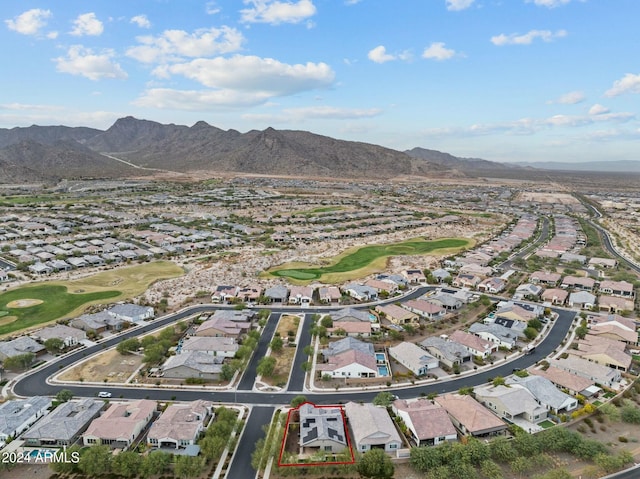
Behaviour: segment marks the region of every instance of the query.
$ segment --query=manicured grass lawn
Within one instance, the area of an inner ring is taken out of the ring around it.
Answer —
[[[84,304],[114,298],[120,296],[121,292],[116,290],[79,294],[70,294],[65,286],[48,284],[42,284],[34,286],[25,287],[9,291],[0,295],[0,311],[7,311],[9,315],[16,317],[17,319],[8,324],[0,325],[0,335],[7,334],[19,330],[30,327],[62,317]],[[22,308],[8,308],[7,304],[13,301],[22,299],[37,299],[44,302],[33,306]]]
[[[546,420],[538,424],[540,426],[545,429],[548,428],[552,427],[555,425],[552,421],[548,420]]]
[[[328,282],[332,280],[345,280],[363,276],[372,273],[367,268],[375,263],[374,269],[383,269],[387,258],[392,256],[413,255],[419,255],[431,253],[450,253],[471,246],[473,240],[458,238],[444,239],[429,241],[420,238],[416,238],[399,243],[366,246],[348,251],[334,258],[328,266],[319,267],[307,266],[303,263],[283,265],[267,272],[271,275],[301,281],[310,281],[323,279]],[[337,273],[340,277],[336,278]]]
[[[156,261],[103,272],[76,280],[43,282],[10,290],[0,295],[0,336],[8,334],[66,317],[79,315],[89,304],[105,303],[129,299],[141,294],[156,280],[178,277],[185,273],[182,269],[170,261]],[[7,308],[10,301],[32,299],[40,300],[43,302],[33,306],[21,308]]]

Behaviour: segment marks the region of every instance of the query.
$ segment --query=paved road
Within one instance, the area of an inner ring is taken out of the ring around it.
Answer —
[[[549,218],[543,215],[542,220],[542,225],[538,237],[531,243],[517,252],[510,255],[508,259],[499,265],[502,270],[506,271],[513,268],[513,261],[518,258],[523,258],[532,252],[537,248],[550,239],[550,225]]]
[[[266,356],[267,351],[274,334],[276,327],[281,315],[280,313],[272,313],[269,318],[260,337],[257,347],[249,362],[239,383],[237,389],[244,391],[252,391],[257,375],[256,371],[259,360]]]
[[[303,321],[302,330],[297,344],[297,348],[288,385],[287,390],[292,392],[303,391],[304,387],[305,375],[302,365],[308,358],[304,351],[305,347],[311,344],[311,335],[310,331],[313,324],[312,314],[306,314]]]
[[[274,407],[253,407],[250,412],[243,434],[239,440],[232,462],[226,476],[232,479],[237,478],[249,479],[256,476],[256,472],[251,465],[251,454],[253,453],[255,444],[259,439],[265,436],[262,426],[270,424],[275,409]]]

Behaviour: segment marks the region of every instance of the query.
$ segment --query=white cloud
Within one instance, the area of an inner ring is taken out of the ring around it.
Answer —
[[[111,50],[105,50],[99,54],[94,54],[92,50],[79,45],[74,45],[69,48],[66,57],[59,57],[54,59],[57,65],[57,71],[74,75],[80,75],[92,80],[109,79],[122,79],[127,78],[127,74],[120,66],[117,62],[111,61],[116,54]]]
[[[46,20],[52,16],[52,12],[50,10],[36,9],[31,9],[17,16],[13,19],[5,20],[7,27],[11,30],[24,35],[36,35],[47,24]]]
[[[345,4],[348,5],[354,5],[359,3],[363,0],[345,0]]]
[[[261,92],[242,92],[229,89],[213,90],[179,90],[164,88],[154,88],[147,91],[132,103],[137,106],[165,109],[186,110],[198,111],[207,110],[213,107],[229,107],[227,108],[253,106],[261,104],[267,101],[270,97],[269,93]]]
[[[56,39],[58,37],[59,33],[56,31],[52,31],[48,33],[47,32],[46,37],[49,39]]]
[[[241,9],[241,21],[245,23],[266,23],[276,25],[283,23],[298,23],[316,14],[316,8],[311,0],[298,0],[297,2],[274,0],[244,0],[245,5],[251,5],[251,8]]]
[[[553,8],[570,3],[571,0],[527,0],[527,3],[533,3],[538,6],[544,6],[548,8]]]
[[[147,28],[145,29],[151,28],[151,23],[147,17],[146,15],[140,14],[142,15],[137,15],[131,18],[130,22],[136,24],[138,27],[143,28]]]
[[[460,11],[469,8],[474,2],[474,0],[446,0],[446,4],[447,10],[454,11]]]
[[[265,121],[274,123],[301,122],[310,119],[338,119],[343,120],[369,118],[379,115],[383,110],[377,109],[355,109],[325,106],[318,106],[314,107],[307,107],[284,109],[281,114],[247,114],[243,115],[244,119],[255,121]]]
[[[136,38],[141,45],[127,49],[126,54],[131,57],[143,63],[151,63],[174,60],[175,61],[185,57],[192,58],[234,52],[240,50],[245,39],[241,32],[231,27],[224,26],[220,28],[199,29],[192,33],[181,30],[166,30],[159,36],[140,36]]]
[[[93,36],[97,36],[102,34],[104,29],[103,23],[99,20],[97,18],[95,13],[86,13],[78,16],[73,23],[74,27],[70,33],[71,35],[78,36],[82,36],[86,35]]]
[[[640,93],[640,74],[633,74],[627,73],[624,77],[620,79],[615,81],[611,89],[610,89],[605,92],[605,96],[610,97],[617,96],[626,93]]]
[[[329,87],[333,82],[335,75],[332,69],[326,63],[286,64],[273,59],[254,56],[245,56],[237,55],[230,58],[196,59],[190,62],[160,67],[153,71],[157,76],[180,75],[196,81],[207,87],[224,90],[255,92],[269,96],[285,96],[304,91]]]
[[[522,35],[512,34],[507,35],[503,34],[491,37],[491,42],[495,45],[499,46],[508,45],[529,45],[537,38],[539,38],[545,42],[550,42],[558,38],[566,37],[568,33],[564,30],[559,30],[554,33],[554,32],[547,30],[532,30],[527,33]]]
[[[600,104],[595,104],[589,109],[588,114],[591,115],[600,115],[605,114],[610,112],[610,110],[602,105]]]
[[[585,96],[583,92],[577,91],[573,91],[562,95],[556,100],[552,100],[547,102],[549,104],[576,104],[581,102],[585,100]]]
[[[384,46],[381,45],[374,48],[368,52],[368,58],[372,61],[376,63],[384,63],[390,61],[396,60],[396,56],[387,53]]]
[[[445,48],[445,44],[442,42],[434,42],[428,47],[423,51],[422,57],[426,59],[432,59],[440,61],[450,59],[455,56],[456,52],[452,49]]]
[[[210,15],[214,15],[220,12],[222,8],[218,7],[217,2],[212,0],[213,1],[208,1],[205,6],[205,12]]]

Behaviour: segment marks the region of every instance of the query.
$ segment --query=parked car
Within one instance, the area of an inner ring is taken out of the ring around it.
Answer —
[[[109,398],[113,395],[111,394],[113,393],[109,392],[102,391],[98,393],[98,397],[103,398]]]

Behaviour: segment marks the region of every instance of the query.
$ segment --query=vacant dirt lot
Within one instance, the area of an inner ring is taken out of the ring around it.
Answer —
[[[129,355],[123,356],[115,350],[110,350],[99,355],[66,371],[58,377],[59,380],[66,381],[84,381],[114,383],[124,383],[142,364],[142,356],[134,355]]]

